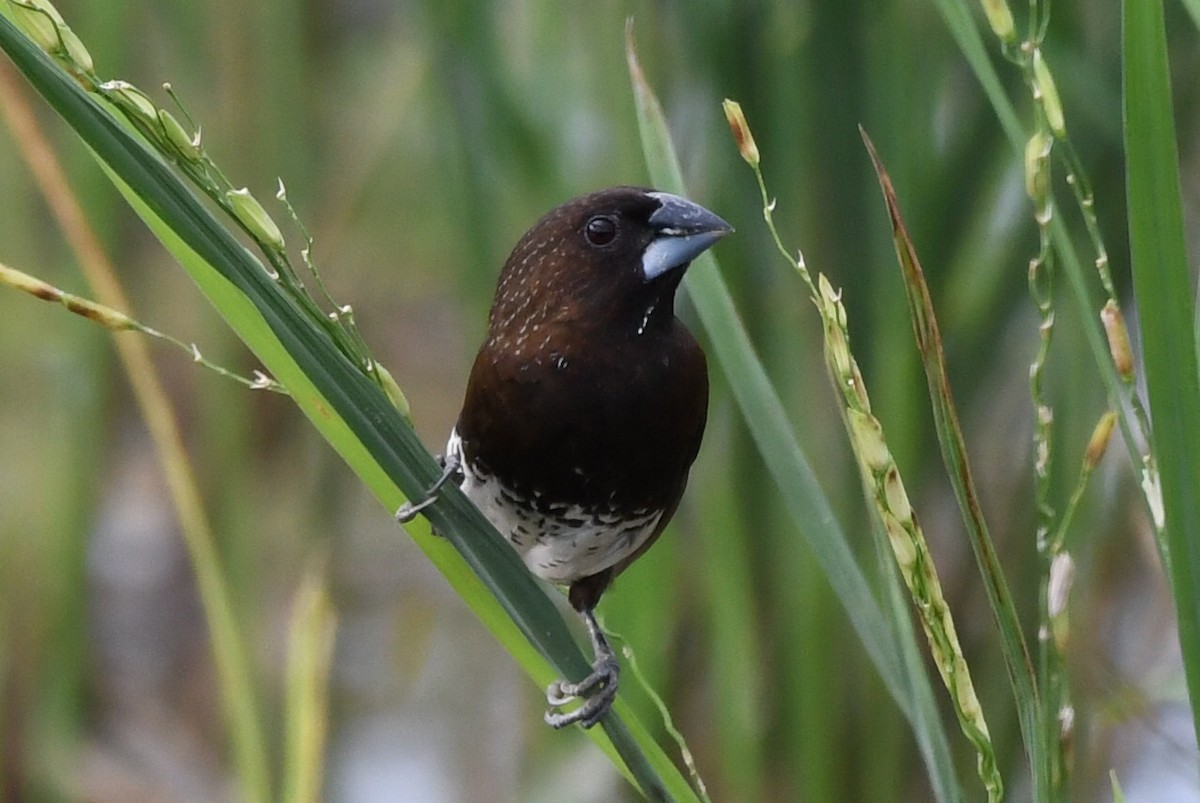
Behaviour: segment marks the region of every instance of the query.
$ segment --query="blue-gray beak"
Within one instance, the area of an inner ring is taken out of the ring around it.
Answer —
[[[660,207],[650,215],[649,222],[656,232],[656,236],[643,252],[642,267],[644,279],[650,281],[673,269],[685,266],[721,238],[734,230],[729,224],[709,210],[679,196],[663,192],[649,192],[649,196],[659,201]]]

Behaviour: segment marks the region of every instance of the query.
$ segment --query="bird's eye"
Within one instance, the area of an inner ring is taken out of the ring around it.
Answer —
[[[587,239],[590,244],[597,247],[608,245],[616,238],[618,231],[617,221],[614,217],[607,215],[597,215],[587,221],[584,232]]]

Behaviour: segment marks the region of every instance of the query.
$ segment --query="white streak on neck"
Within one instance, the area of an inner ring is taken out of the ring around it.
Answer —
[[[643,335],[647,327],[648,322],[656,307],[656,303],[655,303],[648,306],[641,322],[637,330],[638,336]]]

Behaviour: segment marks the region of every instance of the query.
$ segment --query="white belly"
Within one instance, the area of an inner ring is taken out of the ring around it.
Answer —
[[[655,530],[663,511],[639,511],[633,516],[619,516],[613,511],[586,510],[577,504],[538,501],[537,505],[519,499],[495,477],[475,473],[464,458],[458,432],[452,431],[445,453],[459,457],[464,478],[461,489],[514,548],[531,571],[538,576],[553,583],[565,585],[600,572],[616,564],[642,546]]]

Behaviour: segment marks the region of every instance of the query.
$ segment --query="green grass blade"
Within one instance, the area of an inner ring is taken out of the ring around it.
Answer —
[[[1123,2],[1123,97],[1129,234],[1135,296],[1142,330],[1146,380],[1161,484],[1162,507],[1170,557],[1168,567],[1177,610],[1180,643],[1195,724],[1200,721],[1200,504],[1200,379],[1193,326],[1192,294],[1184,235],[1178,159],[1162,3],[1157,0]]]
[[[796,526],[808,542],[863,645],[898,707],[913,725],[934,789],[940,800],[956,800],[961,797],[944,729],[934,703],[926,672],[911,673],[915,665],[907,659],[916,648],[911,628],[893,628],[849,547],[846,538],[789,423],[781,401],[751,343],[713,257],[708,252],[691,264],[684,285],[706,332],[718,365],[726,376],[746,424]],[[627,52],[645,157],[653,185],[668,192],[685,193],[680,167],[661,107],[638,65],[630,27],[627,33]],[[897,637],[908,642],[903,649],[897,643]]]
[[[1001,637],[1001,648],[1014,696],[1023,737],[1033,773],[1035,800],[1045,800],[1049,791],[1048,764],[1050,753],[1040,722],[1040,705],[1032,659],[980,505],[957,415],[935,312],[916,252],[903,222],[894,190],[872,145],[864,132],[864,140],[876,169],[890,218],[898,260],[901,266],[915,334],[928,385],[938,437],[950,482],[959,504],[979,570]]]
[[[129,201],[229,323],[349,465],[389,509],[395,509],[405,496],[419,496],[441,471],[434,460],[380,388],[344,357],[328,336],[269,277],[258,261],[214,218],[166,164],[5,19],[0,19],[0,47],[91,149]],[[447,538],[432,538],[425,523],[409,527],[415,540],[490,630],[540,685],[558,676],[583,677],[590,667],[560,614],[539,584],[481,514],[457,489],[449,488],[427,517]],[[612,715],[590,734],[649,797],[695,799],[691,787],[620,699]]]
[[[322,572],[314,567],[304,574],[292,604],[288,649],[284,773],[282,800],[288,803],[318,803],[321,798],[328,715],[328,682],[332,659],[336,618]]]
[[[733,485],[721,477],[705,478],[698,475],[694,480],[712,491],[700,497],[702,547],[706,597],[719,602],[711,606],[712,652],[715,687],[723,690],[714,701],[716,718],[722,723],[716,732],[721,763],[730,785],[748,800],[762,800],[765,794],[766,745],[761,737],[766,705],[772,694],[765,686],[760,669],[764,654],[758,629],[752,625],[756,620],[753,572],[747,539],[750,534]]]

